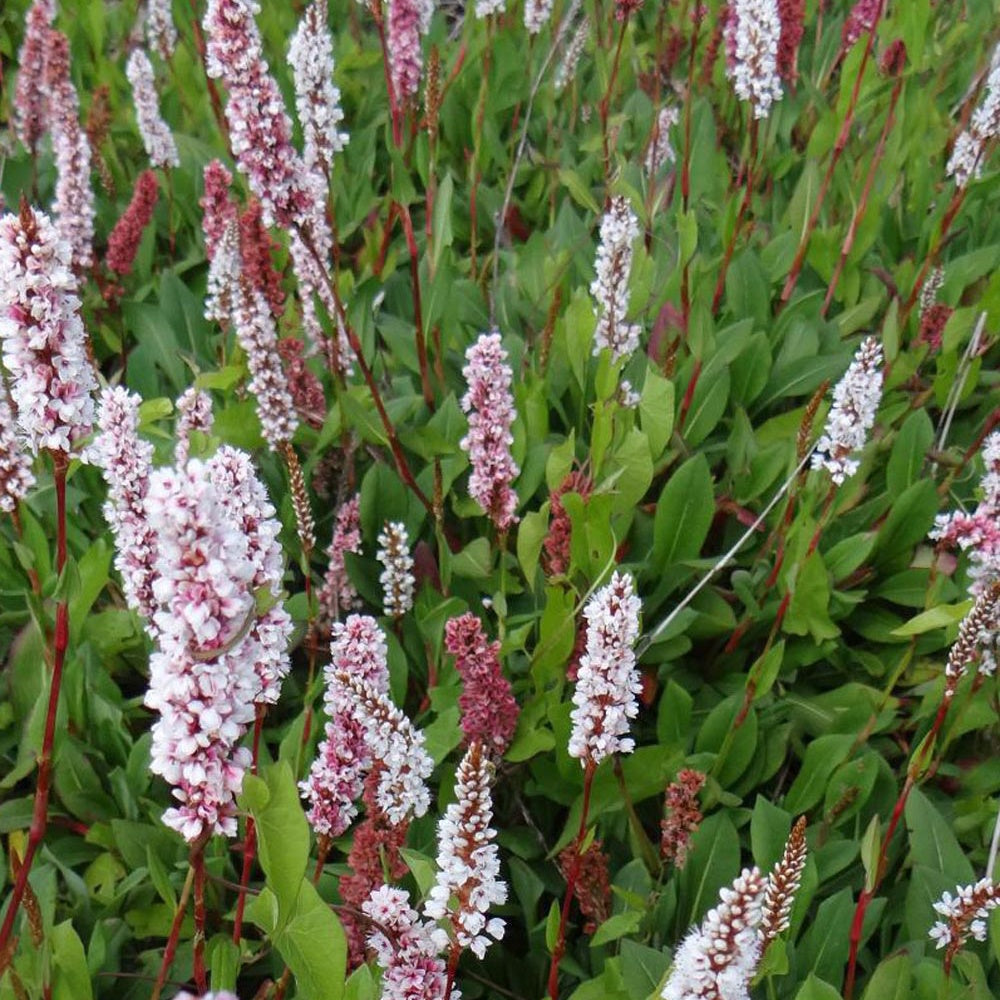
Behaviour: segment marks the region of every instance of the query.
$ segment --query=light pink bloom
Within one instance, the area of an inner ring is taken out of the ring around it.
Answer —
[[[741,101],[750,101],[755,119],[767,118],[774,102],[782,98],[782,90],[777,61],[782,27],[777,0],[732,0],[725,28],[725,35],[728,54],[726,73],[733,83],[735,93]]]
[[[675,161],[676,155],[670,140],[670,129],[678,123],[679,118],[677,109],[673,107],[664,107],[659,111],[647,151],[644,165],[647,175],[652,179],[664,167]]]
[[[979,596],[995,581],[1000,579],[1000,432],[994,432],[987,437],[981,448],[986,470],[980,484],[982,498],[972,513],[960,511],[938,516],[930,536],[945,545],[959,547],[969,553],[969,575],[972,581],[970,590],[973,595]]]
[[[692,929],[675,952],[673,970],[661,993],[664,1000],[749,1000],[749,984],[756,970],[761,954],[761,942],[758,932],[766,883],[757,868],[744,870],[729,888],[723,888],[720,893],[720,903],[708,912],[700,927]]]
[[[492,758],[501,758],[509,746],[516,728],[519,710],[509,682],[503,675],[500,659],[500,643],[486,638],[479,620],[473,613],[449,619],[445,626],[444,641],[446,650],[456,658],[456,667],[462,679],[463,688],[459,701],[462,730],[467,743],[480,742]]]
[[[563,90],[571,78],[575,77],[578,64],[584,48],[589,37],[591,28],[589,17],[585,15],[580,21],[571,39],[566,48],[554,78],[554,85],[557,93]]]
[[[91,431],[96,380],[88,357],[85,331],[79,313],[80,304],[69,244],[63,240],[47,216],[25,205],[19,217],[9,214],[0,221],[0,340],[3,346],[3,364],[7,372],[18,425],[29,450],[35,455],[41,450],[69,453]]]
[[[246,455],[228,447],[206,462],[194,459],[175,469],[155,470],[151,475],[144,509],[157,541],[153,588],[158,647],[150,659],[150,684],[145,703],[161,715],[153,727],[152,770],[171,784],[180,805],[165,812],[163,821],[192,842],[206,831],[232,836],[236,833],[235,799],[250,761],[249,751],[237,745],[256,715],[256,704],[273,702],[288,666],[287,643],[292,625],[280,602],[282,566],[277,537],[280,526]]]
[[[374,928],[368,939],[368,945],[375,952],[377,964],[383,969],[381,1000],[447,1000],[447,975],[445,963],[438,955],[438,946],[433,935],[433,924],[421,920],[418,913],[410,906],[409,895],[405,890],[385,885],[372,891],[369,899],[362,903],[362,910],[371,920]]]
[[[367,747],[372,759],[380,764],[376,794],[377,805],[392,825],[400,824],[411,816],[423,816],[431,803],[425,780],[431,775],[434,766],[424,747],[424,737],[389,699],[388,695],[364,680],[344,670],[336,670],[333,679],[344,688],[345,701],[364,730]]]
[[[825,468],[829,471],[833,482],[839,485],[858,471],[859,462],[849,456],[864,448],[869,433],[874,424],[882,393],[882,348],[877,339],[870,337],[863,341],[846,373],[834,389],[833,400],[822,435],[817,443],[811,462],[813,469]]]
[[[236,206],[230,195],[232,176],[219,160],[213,159],[204,167],[204,194],[199,203],[203,211],[202,226],[205,239],[206,255],[210,261],[214,258],[216,249],[224,234],[229,223],[236,220],[238,215]]]
[[[24,39],[18,56],[19,69],[14,100],[14,124],[18,137],[32,155],[36,155],[38,144],[47,129],[47,86],[45,80],[45,67],[51,26],[55,16],[55,0],[34,0],[26,16]]]
[[[518,499],[510,485],[520,472],[510,453],[513,438],[511,429],[515,416],[514,401],[511,393],[512,373],[498,332],[481,335],[466,353],[466,365],[462,372],[469,389],[460,401],[463,411],[469,414],[469,431],[459,445],[468,454],[472,468],[468,491],[502,532],[518,520],[515,515]]]
[[[399,102],[404,104],[414,98],[419,88],[422,71],[421,32],[421,10],[418,0],[389,0],[387,44],[393,89]]]
[[[537,35],[551,17],[554,0],[526,0],[523,15],[525,27],[530,35]]]
[[[584,615],[587,620],[586,651],[580,660],[571,716],[573,726],[569,744],[569,754],[586,766],[599,764],[604,758],[616,753],[632,753],[635,741],[628,737],[630,722],[638,713],[637,697],[641,688],[633,647],[639,633],[640,599],[635,596],[632,576],[615,571],[608,584],[597,591],[585,606]]]
[[[90,184],[91,152],[89,140],[79,121],[79,99],[70,75],[69,41],[61,32],[50,30],[45,75],[48,92],[48,113],[58,174],[54,207],[60,234],[71,246],[73,268],[82,273],[93,263],[94,218],[95,214],[93,191]]]
[[[595,267],[596,275],[589,291],[596,301],[597,325],[594,336],[593,353],[596,357],[605,348],[609,349],[614,362],[629,358],[639,347],[641,328],[627,321],[629,301],[629,283],[633,258],[633,245],[640,232],[637,218],[625,197],[615,196],[600,223],[600,240]]]
[[[140,134],[147,154],[154,167],[166,168],[180,166],[180,160],[172,133],[161,117],[152,66],[144,51],[137,48],[132,53],[126,65],[126,74],[132,89],[134,106]]]
[[[269,70],[260,34],[254,19],[260,7],[254,0],[209,0],[203,22],[206,38],[206,69],[209,76],[223,80],[229,94],[225,111],[234,156],[252,191],[262,204],[266,221],[290,228],[307,217],[315,196],[310,189],[311,179],[301,159],[291,144],[291,124],[279,89]]]
[[[35,482],[30,460],[16,434],[14,417],[9,404],[6,387],[0,379],[0,512],[10,513],[16,510],[18,504],[33,486]]]
[[[842,46],[845,50],[849,48],[863,35],[873,30],[880,15],[885,0],[856,0],[844,23],[842,30]]]
[[[304,160],[307,168],[327,173],[332,165],[334,154],[340,152],[348,141],[348,134],[338,130],[344,115],[340,105],[340,92],[333,82],[334,64],[331,39],[327,24],[327,0],[313,0],[303,15],[289,47],[288,60],[293,72],[298,119],[302,127],[304,140]]]
[[[115,540],[115,566],[122,578],[123,591],[128,605],[146,620],[147,629],[155,636],[153,587],[156,538],[147,520],[145,504],[152,464],[153,446],[138,436],[140,398],[123,387],[106,388],[101,394],[98,415],[99,431],[90,450],[91,461],[101,468],[108,487],[108,497],[103,511]]]
[[[299,785],[310,802],[309,821],[318,834],[337,837],[346,831],[358,813],[356,802],[362,792],[365,776],[371,766],[372,759],[365,737],[365,727],[357,717],[352,704],[353,696],[337,678],[341,672],[357,678],[382,695],[388,695],[387,647],[384,636],[375,619],[367,616],[351,615],[344,624],[334,623],[330,663],[326,669],[325,709],[329,719],[308,780]]]
[[[174,24],[171,6],[171,0],[147,0],[146,25],[145,25],[147,41],[150,47],[157,50],[164,60],[169,60],[175,49],[177,38],[177,32]]]
[[[281,451],[294,435],[299,423],[278,350],[277,332],[272,312],[262,292],[253,286],[244,272],[236,224],[230,220],[211,260],[205,316],[227,322],[233,328],[238,342],[246,354],[251,377],[249,387],[256,400],[257,412],[263,435],[272,451]]]
[[[946,956],[948,963],[967,941],[971,937],[978,941],[985,941],[987,937],[987,923],[991,911],[1000,906],[1000,885],[994,884],[990,878],[983,878],[975,884],[957,887],[954,898],[949,892],[943,893],[941,899],[933,904],[934,911],[947,919],[935,923],[928,933],[938,949],[947,948]]]
[[[379,579],[382,587],[384,612],[387,616],[397,618],[404,614],[412,608],[415,579],[412,572],[413,560],[409,548],[409,538],[405,526],[399,522],[387,522],[382,533],[378,537],[379,549],[375,557],[384,567]]]
[[[499,877],[499,857],[496,842],[496,830],[492,828],[491,766],[481,744],[473,742],[458,767],[455,788],[456,801],[449,805],[438,826],[437,878],[424,907],[425,916],[435,920],[448,920],[454,942],[460,948],[470,948],[477,957],[482,959],[489,944],[504,937],[504,920],[487,917],[491,905],[503,905],[507,898],[507,886]],[[442,933],[437,935],[438,943],[444,948],[452,938]]]
[[[947,174],[954,177],[958,187],[963,188],[973,179],[981,176],[986,144],[1000,135],[1000,44],[994,50],[983,96],[972,116],[968,129],[962,132],[957,139],[947,166]]]
[[[222,446],[209,461],[210,475],[222,506],[227,512],[231,522],[242,532],[247,542],[247,556],[253,568],[251,586],[257,605],[253,622],[241,644],[244,657],[251,660],[259,682],[259,690],[254,700],[256,704],[276,704],[282,683],[290,667],[287,649],[293,626],[282,602],[284,565],[282,551],[278,538],[281,528],[275,511],[248,455],[230,446]]]
[[[332,540],[326,552],[328,559],[328,567],[323,586],[319,594],[319,603],[323,613],[333,619],[338,618],[340,613],[351,610],[358,602],[358,595],[347,574],[344,556],[348,553],[359,554],[362,550],[362,541],[360,527],[360,495],[355,495],[341,506],[337,514]]]
[[[211,433],[214,420],[210,395],[205,391],[192,387],[183,392],[176,402],[177,416],[175,426],[175,434],[176,442],[174,456],[175,464],[181,465],[187,461],[190,444],[190,436],[193,431],[207,435]]]

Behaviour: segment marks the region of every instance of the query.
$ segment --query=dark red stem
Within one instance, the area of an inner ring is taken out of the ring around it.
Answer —
[[[68,647],[68,604],[64,599],[57,604],[53,652],[53,665],[42,746],[38,762],[38,778],[27,845],[14,885],[0,932],[0,955],[6,955],[17,914],[23,900],[34,857],[44,837],[48,822],[48,805],[51,787],[54,736],[65,655]],[[62,573],[67,559],[66,482],[69,457],[64,452],[52,452],[57,506],[57,540],[56,569],[57,575]]]
[[[426,340],[422,316],[421,292],[419,270],[419,255],[409,208],[399,204],[398,209],[403,226],[410,258],[410,267],[416,331],[415,338],[421,377],[422,392],[425,403],[433,414],[435,408],[435,402],[430,380]]]

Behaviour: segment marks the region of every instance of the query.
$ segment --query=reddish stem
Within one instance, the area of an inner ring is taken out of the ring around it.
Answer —
[[[848,257],[855,241],[858,227],[865,214],[879,164],[883,156],[888,136],[895,122],[895,112],[903,84],[903,78],[900,74],[893,88],[887,117],[870,163],[866,180],[858,205],[854,213],[847,233],[843,242],[839,259],[830,281],[821,311],[821,317],[825,317],[832,300]]]
[[[852,91],[848,107],[815,203],[802,236],[792,265],[783,288],[778,306],[778,312],[788,303],[793,292],[806,257],[811,235],[818,221],[835,168],[846,147],[858,101],[862,80],[874,46],[875,34],[883,12],[884,0],[880,0],[879,6],[869,31],[866,45]]]
[[[584,776],[583,799],[579,829],[574,842],[574,857],[567,879],[567,884],[560,917],[560,921],[556,943],[552,955],[548,980],[548,993],[551,1000],[558,1000],[558,968],[565,951],[565,938],[569,912],[580,870],[581,860],[581,848],[587,832],[587,823],[592,787],[596,766],[593,760],[587,760]]]
[[[607,87],[599,106],[599,112],[601,121],[605,184],[607,185],[610,174],[610,151],[608,138],[608,121],[612,92],[617,79],[624,39],[628,23],[628,12],[622,22],[611,71]]]
[[[684,151],[681,172],[681,191],[682,213],[688,212],[690,193],[690,166],[692,147],[692,117],[696,52],[701,20],[696,19],[692,30],[688,62],[688,85],[684,105]],[[686,336],[689,327],[690,307],[690,261],[685,261],[682,272],[681,288],[682,328]]]
[[[416,482],[401,447],[394,427],[388,414],[370,367],[365,360],[361,343],[346,314],[338,291],[309,233],[303,229],[299,229],[300,235],[318,265],[323,279],[333,298],[338,316],[342,324],[362,375],[371,395],[384,430],[400,477],[406,486],[410,489],[433,518],[434,514],[433,504]]]
[[[242,929],[248,886],[255,856],[256,840],[255,823],[252,815],[248,814],[246,821],[242,870],[239,890],[234,919],[234,924],[232,940],[239,947],[242,935]],[[257,775],[261,734],[266,707],[260,703],[256,708],[256,714],[252,745],[252,759],[250,773]]]
[[[205,933],[206,919],[204,895],[205,882],[204,851],[203,846],[192,854],[191,863],[194,869],[194,905],[195,931],[193,941],[193,975],[199,994],[205,994],[209,986],[205,964]]]
[[[404,205],[398,205],[399,215],[402,222],[410,256],[410,265],[412,292],[414,306],[416,335],[416,345],[420,370],[423,396],[425,403],[433,414],[435,410],[435,402],[430,380],[426,340],[423,324],[419,268],[419,255],[409,208]]]
[[[390,205],[389,211],[384,228],[377,258],[373,266],[373,270],[376,277],[380,277],[384,267],[390,243],[391,234],[397,211],[397,206],[394,200]]]
[[[225,141],[228,149],[230,148],[229,131],[217,85],[215,79],[209,76],[206,68],[206,78],[212,111],[218,128]],[[189,0],[192,13],[192,26],[195,45],[202,67],[207,67],[206,46],[199,19],[196,0]]]
[[[685,391],[682,401],[678,417],[678,430],[683,431],[684,426],[688,412],[692,403],[694,393],[702,368],[702,363],[701,359],[695,359],[693,372]]]
[[[726,276],[734,253],[737,240],[751,203],[754,183],[754,169],[757,153],[759,128],[757,119],[750,112],[750,146],[745,167],[745,189],[731,235],[726,247],[712,302],[712,311],[713,315],[717,312],[724,292]]]
[[[394,145],[399,149],[402,145],[402,117],[393,85],[390,70],[390,60],[387,45],[381,3],[372,0],[370,7],[378,32],[382,56],[384,75],[390,110],[392,132]]]
[[[871,886],[863,889],[859,896],[851,928],[849,953],[844,995],[845,1000],[852,1000],[856,975],[857,959],[866,911],[884,878],[889,847],[902,816],[910,793],[915,785],[931,747],[935,744],[953,698],[957,680],[949,679],[931,729],[919,748],[918,755],[909,768],[905,782],[895,805],[882,842]]]
[[[68,642],[69,627],[67,602],[63,600],[57,605],[56,614],[53,653],[53,664],[42,745],[38,761],[38,778],[27,845],[14,885],[0,932],[0,955],[6,955],[17,914],[23,900],[34,857],[44,837],[48,822],[48,805],[51,787],[53,744],[63,669]],[[63,452],[52,452],[57,507],[57,537],[56,571],[59,576],[65,567],[67,554],[66,483],[69,456]]]

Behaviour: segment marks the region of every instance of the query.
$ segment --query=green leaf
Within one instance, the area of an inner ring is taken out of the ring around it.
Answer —
[[[478,538],[473,540],[459,552],[454,555],[452,561],[453,572],[456,576],[469,579],[480,580],[486,579],[491,575],[493,557],[489,542],[486,538]]]
[[[957,884],[972,883],[975,879],[973,868],[967,856],[955,836],[951,822],[946,819],[919,788],[913,788],[906,803],[905,818],[913,861],[947,875]]]
[[[426,855],[418,851],[404,847],[399,850],[401,856],[414,876],[420,896],[426,896],[436,881],[436,867],[433,860]]]
[[[590,190],[576,171],[569,169],[559,169],[558,176],[560,184],[567,189],[573,200],[596,216],[601,215],[601,209]]]
[[[675,405],[673,383],[659,374],[653,367],[649,365],[639,404],[639,417],[640,425],[648,440],[650,456],[654,462],[661,457],[673,430]]]
[[[682,933],[691,924],[701,919],[710,907],[716,904],[720,889],[731,882],[738,873],[740,866],[740,848],[738,835],[729,816],[722,812],[708,816],[692,836],[686,865],[679,875],[679,898],[678,915],[681,919],[677,933]]]
[[[795,1000],[841,1000],[841,993],[834,986],[810,973],[807,979],[795,996]]]
[[[684,440],[690,448],[694,448],[708,437],[718,424],[725,410],[729,398],[730,384],[730,375],[728,366],[719,370],[705,370],[699,380],[693,395],[689,412],[683,430]]]
[[[794,590],[782,628],[787,633],[800,636],[810,635],[817,644],[827,639],[836,638],[841,632],[830,618],[830,599],[831,591],[828,573],[821,554],[815,551],[804,563],[795,580]]]
[[[277,927],[278,932],[291,917],[307,866],[309,850],[309,827],[301,805],[297,786],[290,766],[285,762],[278,762],[266,770],[263,783],[267,793],[265,798],[260,787],[261,779],[247,776],[241,798],[244,806],[252,812],[257,826],[258,850],[267,885],[273,892],[278,904]]]
[[[949,626],[961,621],[970,611],[973,603],[971,599],[956,605],[938,605],[917,615],[909,621],[892,631],[893,635],[904,637],[923,634],[936,629]]]
[[[855,741],[855,736],[851,734],[831,734],[816,738],[806,749],[800,770],[785,799],[783,806],[787,811],[795,815],[808,811],[822,799],[829,779],[834,771],[847,757]]]
[[[629,939],[623,939],[620,945],[623,984],[631,1000],[646,1000],[657,988],[670,966],[670,958],[668,950],[659,950]]]
[[[683,464],[673,475],[660,495],[654,519],[653,550],[654,569],[658,574],[681,561],[697,557],[706,538],[714,515],[714,500],[712,478],[706,458],[700,452]]]
[[[639,928],[643,918],[643,912],[638,910],[629,910],[611,916],[599,926],[590,941],[590,947],[595,948],[634,932]]]
[[[558,932],[561,912],[558,900],[553,900],[548,914],[546,919],[545,934],[546,949],[551,954],[555,947],[558,937]]]
[[[72,921],[66,921],[52,928],[49,939],[52,949],[54,972],[52,984],[52,1000],[92,1000],[93,995],[89,970],[83,945],[72,925]]]
[[[863,995],[862,1000],[908,1000],[911,994],[912,978],[911,967],[911,957],[907,954],[899,954],[882,961],[875,970]]]
[[[889,493],[896,497],[920,479],[926,455],[933,443],[934,429],[930,418],[925,410],[921,409],[911,414],[900,429],[888,461],[886,472],[886,482]]]
[[[303,878],[296,896],[294,912],[284,928],[274,935],[274,944],[295,976],[298,995],[306,1000],[340,1000],[343,994],[346,968],[346,939],[339,921],[311,883]]]
[[[436,192],[433,209],[432,238],[432,271],[437,270],[444,248],[453,244],[452,220],[452,201],[454,189],[454,183],[451,173],[447,171]]]

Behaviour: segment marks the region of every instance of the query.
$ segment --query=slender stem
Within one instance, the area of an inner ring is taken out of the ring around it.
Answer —
[[[48,806],[52,776],[52,758],[56,721],[62,677],[69,632],[68,605],[64,598],[57,606],[56,612],[53,653],[53,664],[41,752],[38,759],[38,777],[28,840],[20,869],[17,874],[3,923],[0,927],[0,955],[6,955],[17,914],[24,897],[34,857],[43,840],[48,822]],[[67,551],[66,484],[69,456],[64,452],[52,452],[57,507],[57,535],[56,571],[59,576],[65,567]]]
[[[558,1000],[558,968],[565,951],[565,938],[569,912],[580,870],[581,860],[581,848],[587,832],[587,822],[593,782],[596,766],[592,759],[587,760],[584,776],[583,797],[579,829],[573,845],[574,855],[567,878],[567,884],[560,917],[560,921],[556,943],[552,953],[548,981],[548,993],[551,1000]]]
[[[371,369],[365,360],[361,343],[346,314],[338,291],[330,276],[327,268],[316,248],[310,234],[304,229],[298,229],[299,233],[318,265],[323,280],[331,294],[339,317],[365,382],[371,395],[390,446],[399,475],[433,518],[434,512],[432,503],[416,482],[401,447],[394,427],[389,417]]]
[[[456,942],[451,945],[448,961],[446,987],[444,994],[444,998],[450,998],[451,995],[458,963],[462,950],[460,945]]]
[[[863,77],[873,50],[877,26],[881,19],[884,7],[884,0],[880,0],[876,15],[873,19],[865,48],[842,125],[810,216],[801,237],[797,251],[782,291],[778,307],[779,312],[788,302],[793,292],[806,257],[811,235],[818,221],[834,171],[846,147],[857,106]]]
[[[194,866],[189,864],[187,876],[176,909],[169,936],[164,951],[159,972],[151,995],[150,1000],[158,1000],[163,988],[167,981],[167,976],[175,955],[181,928],[194,882],[195,874]]]
[[[377,0],[372,0],[369,6],[375,21],[381,47],[384,75],[390,110],[392,134],[394,145],[399,149],[402,145],[402,116],[393,84],[390,71],[390,60],[387,45],[381,2]]]
[[[820,316],[825,318],[855,240],[860,223],[866,212],[871,191],[885,148],[888,136],[895,122],[895,110],[902,90],[903,78],[901,74],[897,79],[891,97],[887,117],[870,163],[863,191],[843,242],[839,259],[829,283]]]
[[[928,755],[938,736],[953,699],[958,677],[949,680],[930,731],[922,741],[916,757],[908,768],[905,782],[894,807],[885,833],[883,837],[877,862],[870,886],[866,886],[860,893],[851,927],[848,963],[844,995],[845,1000],[852,1000],[856,974],[857,959],[866,911],[884,877],[887,864],[889,847],[904,811],[910,793],[916,784]]]
[[[425,403],[433,414],[435,410],[435,402],[430,380],[426,339],[422,315],[419,263],[419,256],[410,212],[407,206],[400,204],[398,210],[403,226],[410,257],[411,282],[415,316],[416,338],[416,345],[420,370],[422,391]]]
[[[725,287],[725,281],[731,261],[735,251],[735,245],[751,204],[754,182],[754,168],[757,155],[759,130],[758,120],[754,117],[752,110],[747,110],[750,117],[750,137],[749,150],[745,166],[745,189],[730,238],[726,246],[712,302],[712,314],[717,313]]]
[[[205,885],[204,845],[192,850],[191,865],[194,872],[194,903],[195,931],[193,941],[193,976],[200,994],[207,993],[208,981],[205,964],[206,919],[204,893]]]
[[[255,856],[256,842],[255,822],[252,815],[247,814],[243,851],[243,862],[238,896],[235,913],[232,940],[239,947],[242,935],[242,927],[249,881]],[[257,704],[252,749],[251,774],[256,774],[258,769],[259,748],[266,705]]]
[[[607,87],[599,106],[599,111],[601,122],[605,186],[609,183],[610,171],[610,152],[608,130],[608,122],[612,92],[617,79],[624,39],[628,23],[628,15],[627,12],[622,22],[611,71]]]
[[[690,194],[690,167],[692,148],[692,122],[695,62],[701,19],[696,18],[692,30],[688,58],[688,83],[684,101],[684,148],[681,172],[681,211],[686,214],[689,208]],[[682,326],[685,336],[688,332],[691,305],[690,296],[690,261],[685,261],[682,272],[681,287]]]

